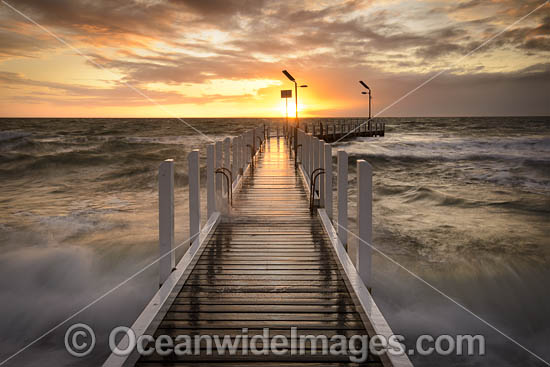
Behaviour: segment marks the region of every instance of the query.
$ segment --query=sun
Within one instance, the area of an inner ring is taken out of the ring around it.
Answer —
[[[285,103],[285,99],[281,99],[279,106],[278,106],[277,110],[280,114],[280,116],[285,117],[287,112],[287,107],[288,109],[288,117],[293,119],[296,115],[296,111],[295,100],[293,99],[288,99],[287,103],[289,104],[286,107]],[[298,110],[299,116],[304,115],[302,114],[307,114],[307,106],[299,101],[298,106]]]

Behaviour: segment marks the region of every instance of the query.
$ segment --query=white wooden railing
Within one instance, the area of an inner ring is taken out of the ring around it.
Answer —
[[[302,148],[298,152],[298,160],[308,187],[311,187],[311,174],[319,168],[323,170],[324,174],[320,176],[320,180],[315,182],[315,203],[317,207],[324,208],[328,217],[337,229],[339,239],[345,248],[348,249],[348,154],[342,150],[337,151],[337,200],[338,216],[336,220],[333,219],[333,183],[332,160],[332,146],[319,139],[312,134],[298,129],[298,143]],[[355,258],[357,269],[367,287],[371,287],[372,248],[360,244],[364,242],[370,244],[372,240],[372,166],[364,160],[357,160],[357,190],[358,194],[357,203],[357,234],[360,245],[356,246],[356,253],[350,255]]]
[[[254,161],[256,154],[260,148],[260,142],[265,140],[265,127],[260,126],[233,138],[229,138],[207,145],[206,150],[207,188],[207,219],[218,212],[226,212],[230,210],[230,206],[224,198],[229,198],[230,193],[237,189],[244,175]],[[172,159],[168,159],[161,163],[158,174],[159,182],[159,246],[160,250],[159,273],[159,282],[161,286],[175,267],[174,242],[174,166],[176,162]],[[184,247],[187,248],[198,240],[198,235],[201,230],[201,206],[199,150],[194,150],[188,154],[189,210],[189,232],[190,244]],[[231,187],[229,190],[222,174],[215,172],[221,168],[227,169],[231,174]]]
[[[330,241],[337,259],[346,275],[350,285],[358,300],[372,328],[369,332],[389,338],[395,335],[388,323],[377,306],[372,296],[372,234],[373,230],[372,221],[372,194],[373,190],[372,175],[372,166],[364,160],[357,160],[357,233],[350,232],[348,226],[348,154],[343,150],[337,150],[337,183],[336,188],[337,196],[338,218],[334,220],[332,206],[333,196],[332,146],[300,129],[297,131],[298,145],[303,147],[297,151],[300,171],[307,190],[311,188],[310,181],[311,173],[320,168],[325,170],[319,185],[315,189],[313,197],[317,206],[317,211],[324,229]],[[412,363],[406,354],[396,354],[386,353],[380,357],[397,367],[412,367]],[[354,253],[350,254],[348,245],[349,235],[357,238],[357,245]],[[355,257],[355,267],[351,259]]]

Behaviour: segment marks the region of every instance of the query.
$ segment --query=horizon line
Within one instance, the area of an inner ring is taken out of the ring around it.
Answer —
[[[132,116],[55,116],[0,116],[0,119],[8,119],[13,118],[30,119],[34,118],[39,119],[51,119],[55,118],[64,119],[136,119],[203,119],[207,118],[216,119],[226,119],[230,118],[239,119],[286,119],[286,117],[260,116],[195,116],[163,117],[157,116],[153,117],[139,116],[140,117]],[[455,118],[478,117],[550,117],[550,112],[549,114],[515,115],[421,115],[399,116],[383,116],[373,117],[370,119],[393,118]],[[369,119],[365,116],[309,116],[305,117],[299,117],[299,119],[309,119],[322,118],[333,119],[337,118],[358,119]],[[289,115],[288,120],[295,120],[295,117],[290,117]]]

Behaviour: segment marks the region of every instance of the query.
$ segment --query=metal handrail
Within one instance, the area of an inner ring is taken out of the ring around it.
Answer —
[[[230,206],[231,208],[232,206],[232,175],[231,171],[227,168],[223,167],[216,169],[215,173],[219,173],[224,175],[227,180],[228,192],[228,198]]]
[[[260,141],[259,149],[261,152],[263,141],[260,136],[257,136],[257,139],[261,140]]]
[[[314,207],[314,196],[315,192],[316,182],[317,178],[321,175],[326,173],[324,168],[317,168],[311,173],[310,178],[310,210],[313,211]]]

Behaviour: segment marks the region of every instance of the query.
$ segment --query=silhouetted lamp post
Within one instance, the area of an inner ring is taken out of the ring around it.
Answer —
[[[371,104],[372,92],[368,85],[366,85],[363,81],[359,81],[360,84],[368,90],[369,100],[369,122],[371,119]],[[363,91],[362,94],[367,94],[367,92]]]
[[[283,74],[292,82],[295,84],[295,93],[296,115],[296,122],[294,128],[294,145],[295,159],[295,163],[297,163],[297,129],[299,128],[298,109],[298,84],[294,77],[286,70],[282,70]],[[300,85],[301,89],[307,87],[307,85]]]

